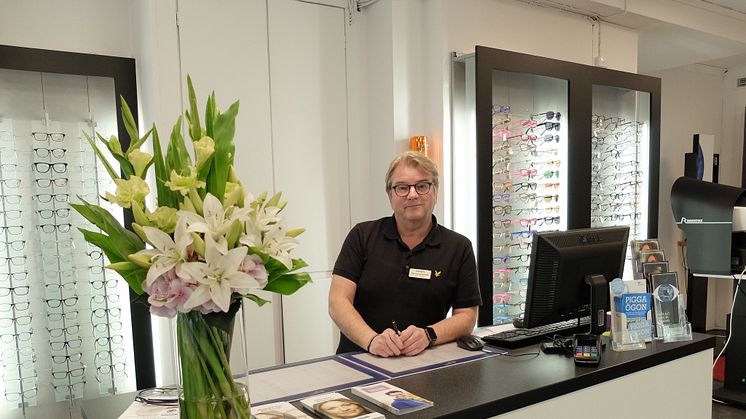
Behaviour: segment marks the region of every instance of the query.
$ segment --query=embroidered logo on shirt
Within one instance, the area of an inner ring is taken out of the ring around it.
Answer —
[[[440,276],[442,272],[442,271],[435,270],[435,275],[436,279],[437,277],[441,277]]]

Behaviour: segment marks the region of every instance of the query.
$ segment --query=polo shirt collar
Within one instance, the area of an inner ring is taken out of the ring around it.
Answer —
[[[431,216],[433,226],[423,242],[426,246],[434,247],[440,245],[442,236],[441,231],[441,227],[438,223],[436,217],[433,213]],[[396,225],[395,217],[393,215],[385,221],[383,231],[384,235],[387,239],[401,241]]]

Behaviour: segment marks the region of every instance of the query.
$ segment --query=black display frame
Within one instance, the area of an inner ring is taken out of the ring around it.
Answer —
[[[118,104],[122,97],[129,106],[135,121],[138,121],[138,107],[135,59],[131,58],[100,55],[0,45],[0,68],[28,71],[87,76],[107,77],[114,79],[115,99]],[[145,304],[136,301],[140,297],[130,289],[130,303],[131,315],[132,329],[137,390],[156,386],[153,341],[149,309]],[[118,136],[125,150],[129,145],[129,137],[124,124],[120,106],[115,106],[117,118]],[[125,228],[131,229],[131,225],[134,220],[130,210],[123,211]]]
[[[478,326],[492,325],[492,160],[491,146],[492,140],[492,71],[496,70],[550,77],[567,81],[568,131],[568,161],[564,166],[568,179],[587,179],[587,182],[568,183],[567,202],[567,229],[590,228],[591,220],[591,132],[592,94],[594,85],[616,87],[650,93],[650,161],[648,185],[649,189],[648,224],[647,229],[649,237],[658,237],[658,223],[661,83],[659,78],[581,64],[482,46],[475,46],[475,86],[477,198],[477,261],[482,303],[479,309]]]

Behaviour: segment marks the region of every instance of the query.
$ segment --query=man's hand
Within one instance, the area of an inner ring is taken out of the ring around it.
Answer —
[[[408,356],[413,356],[418,354],[425,350],[429,345],[429,341],[425,329],[411,325],[401,332],[399,337],[403,343],[401,354]]]
[[[389,328],[385,330],[385,331],[374,337],[370,345],[369,353],[383,357],[400,356],[404,347],[401,337],[393,330]]]

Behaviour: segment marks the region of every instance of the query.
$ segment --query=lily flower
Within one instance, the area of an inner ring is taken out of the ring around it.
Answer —
[[[188,247],[192,242],[193,238],[188,232],[186,228],[186,220],[182,217],[177,223],[174,232],[174,239],[169,235],[157,228],[144,226],[142,228],[149,242],[156,249],[149,249],[143,250],[137,253],[151,256],[152,265],[148,271],[146,277],[146,286],[150,287],[156,279],[162,275],[188,259]]]
[[[252,276],[239,270],[247,254],[248,248],[241,246],[230,250],[223,254],[216,243],[210,236],[206,234],[205,247],[205,262],[188,262],[179,265],[177,269],[178,275],[183,278],[189,278],[197,282],[197,286],[184,306],[185,311],[212,302],[222,311],[228,312],[233,292],[244,293],[252,289],[260,289],[260,283]]]
[[[204,197],[203,208],[204,217],[194,212],[184,211],[178,212],[182,218],[186,219],[188,226],[188,231],[201,233],[213,240],[222,254],[227,253],[227,241],[225,237],[230,230],[234,220],[245,218],[245,212],[235,207],[228,218],[226,212],[221,202],[213,195],[209,193]]]

